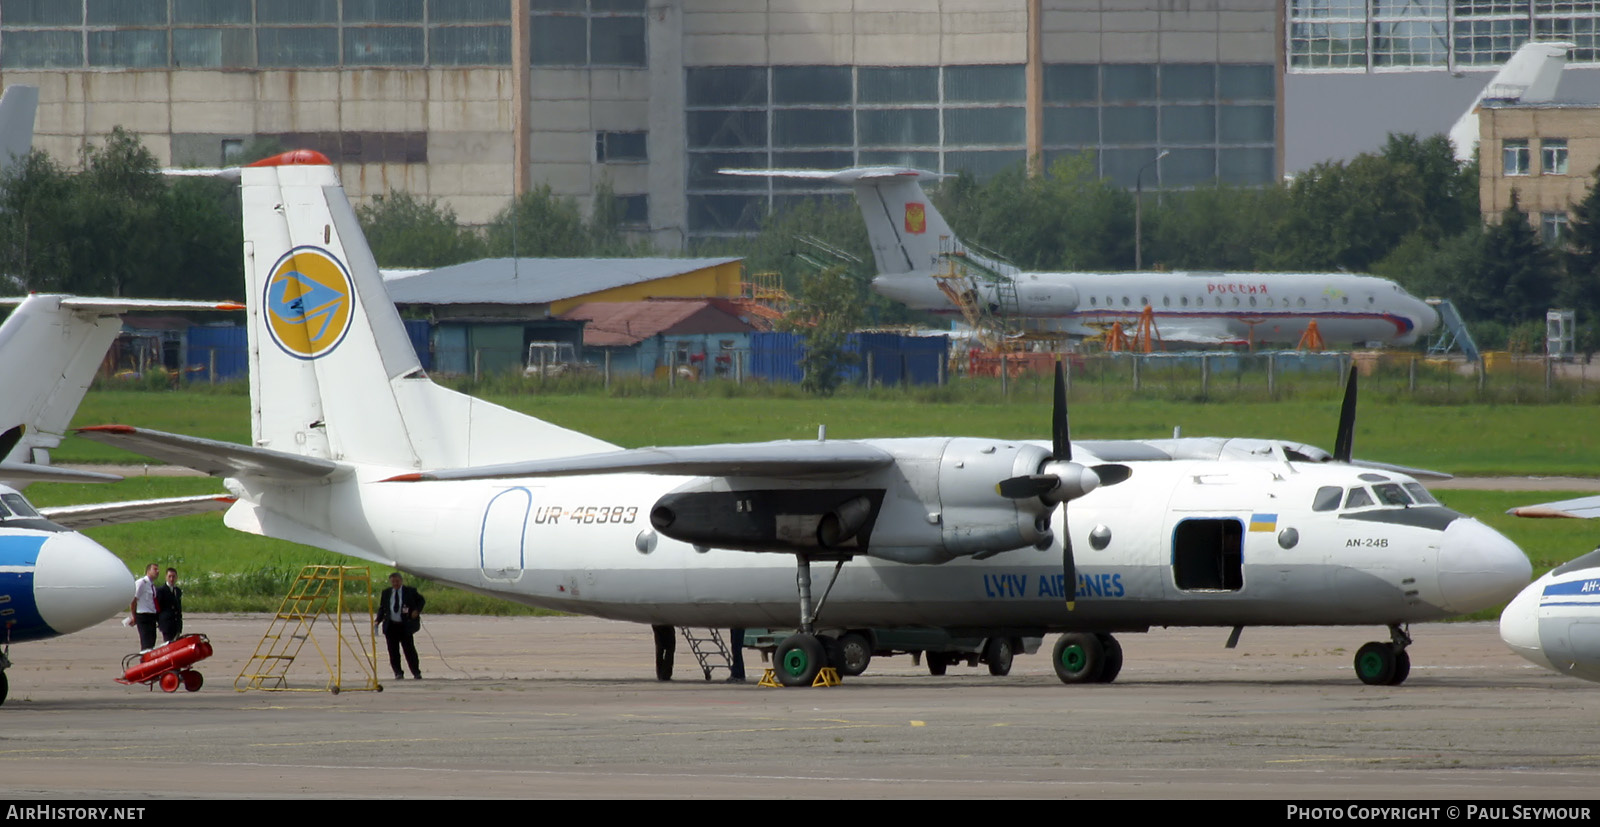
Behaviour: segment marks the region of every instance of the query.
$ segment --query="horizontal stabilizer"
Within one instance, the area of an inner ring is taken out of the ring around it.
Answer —
[[[67,309],[118,313],[139,310],[162,310],[173,311],[182,310],[205,311],[241,311],[245,309],[244,303],[236,301],[204,301],[60,296],[59,306]],[[20,305],[27,297],[0,297],[0,306]]]
[[[121,425],[104,425],[79,429],[75,432],[81,437],[117,447],[164,462],[191,468],[218,477],[254,476],[293,481],[319,479],[331,476],[345,467],[331,460],[284,453],[278,451]]]
[[[13,486],[20,483],[49,482],[84,483],[99,483],[116,482],[124,479],[117,475],[17,462],[0,462],[0,481]]]
[[[219,494],[90,504],[38,509],[42,516],[64,527],[78,530],[102,526],[147,521],[195,514],[224,511],[236,500],[232,496]]]
[[[1538,518],[1573,518],[1588,519],[1600,517],[1600,495],[1513,508],[1506,513],[1519,517]]]
[[[734,176],[824,180],[840,184],[852,184],[858,181],[870,181],[886,179],[927,180],[938,180],[949,176],[938,173],[906,167],[881,166],[877,167],[862,167],[832,170],[808,169],[720,169],[719,174]]]
[[[782,441],[778,442],[671,447],[653,447],[551,459],[405,474],[385,480],[397,482],[474,480],[633,473],[680,476],[776,477],[852,475],[887,466],[894,462],[893,455],[873,446],[852,442]]]

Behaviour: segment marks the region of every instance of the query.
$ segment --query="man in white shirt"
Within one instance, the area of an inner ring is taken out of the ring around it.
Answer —
[[[155,646],[157,630],[157,608],[155,598],[155,586],[160,570],[156,563],[151,563],[147,566],[145,576],[135,581],[135,598],[130,604],[130,612],[139,634],[141,651],[147,651]]]

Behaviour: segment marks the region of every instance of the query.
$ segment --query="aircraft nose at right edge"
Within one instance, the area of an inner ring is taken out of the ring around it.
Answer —
[[[36,607],[41,620],[57,634],[68,634],[97,624],[127,608],[134,595],[133,578],[127,567],[112,553],[89,538],[75,533],[58,533],[49,538],[39,552],[34,584]]]
[[[1440,548],[1439,565],[1440,589],[1448,610],[1465,613],[1492,607],[1510,599],[1528,584],[1532,571],[1531,563],[1518,546],[1506,537],[1476,519],[1463,517],[1451,522],[1445,529]]]
[[[1544,578],[1518,594],[1502,612],[1499,625],[1501,638],[1510,649],[1528,661],[1545,668],[1554,668],[1544,650],[1540,635],[1539,614]]]

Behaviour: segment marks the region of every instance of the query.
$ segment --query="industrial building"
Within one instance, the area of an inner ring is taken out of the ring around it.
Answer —
[[[0,0],[0,81],[41,86],[38,146],[68,161],[118,124],[140,135],[162,163],[209,166],[227,162],[258,136],[321,150],[337,161],[347,188],[358,201],[396,188],[444,200],[470,223],[486,222],[516,193],[541,184],[586,203],[605,181],[622,197],[628,226],[666,250],[682,250],[696,240],[752,230],[767,210],[818,190],[805,183],[719,177],[722,166],[840,166],[887,163],[983,175],[1029,159],[1092,152],[1099,173],[1120,184],[1179,189],[1217,180],[1244,186],[1378,146],[1389,131],[1442,132],[1463,112],[1493,69],[1530,35],[1578,42],[1561,96],[1600,101],[1595,71],[1600,6],[1494,0],[658,0]]]

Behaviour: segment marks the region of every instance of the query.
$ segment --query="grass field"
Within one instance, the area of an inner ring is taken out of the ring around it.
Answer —
[[[1046,382],[1011,383],[1009,399],[963,391],[932,398],[914,391],[856,392],[822,400],[781,391],[769,398],[685,388],[682,396],[590,392],[489,394],[490,400],[625,446],[815,438],[817,426],[826,423],[830,439],[953,434],[1045,438],[1049,413]],[[1600,468],[1593,404],[1433,405],[1368,396],[1363,402],[1356,436],[1357,456],[1469,475],[1594,475]],[[226,530],[217,514],[161,522],[102,528],[90,533],[135,568],[153,560],[183,569],[194,611],[261,610],[273,608],[302,565],[340,563],[336,554]],[[1337,416],[1336,387],[1315,398],[1229,403],[1137,399],[1073,400],[1073,432],[1080,439],[1169,437],[1176,426],[1186,435],[1273,436],[1330,447]],[[79,425],[118,422],[237,442],[248,442],[248,399],[237,387],[205,392],[94,390],[86,399],[76,420]],[[1557,492],[1438,491],[1444,504],[1481,518],[1513,539],[1531,556],[1537,573],[1593,548],[1600,528],[1585,521],[1527,521],[1503,516],[1508,507],[1570,496]],[[120,484],[34,486],[28,495],[41,505],[218,492],[219,481],[200,478],[136,477]],[[533,612],[507,602],[428,585],[431,611],[500,614]],[[71,437],[54,453],[58,463],[141,462],[137,456]]]

